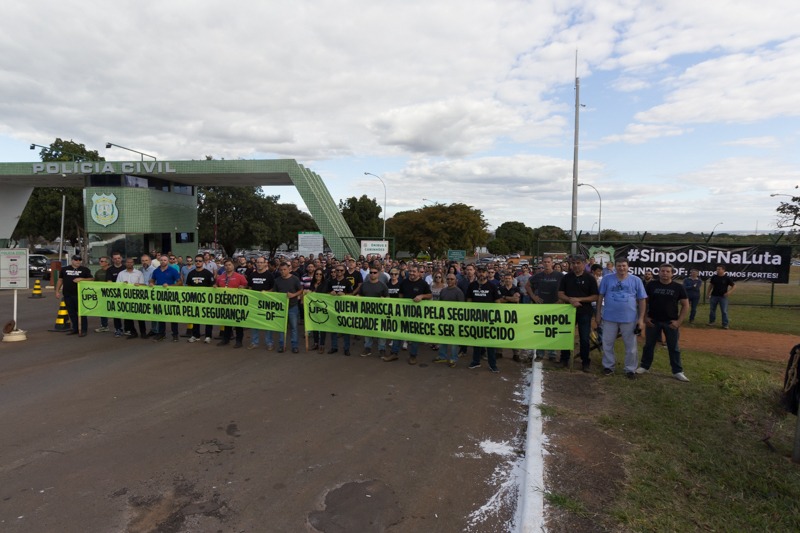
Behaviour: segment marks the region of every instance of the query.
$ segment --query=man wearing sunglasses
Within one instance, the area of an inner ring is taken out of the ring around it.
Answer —
[[[214,274],[205,267],[204,259],[203,255],[197,255],[194,260],[194,268],[187,273],[185,277],[185,285],[191,287],[213,287],[215,282]],[[193,324],[192,334],[187,341],[193,343],[201,340],[200,333],[200,324]],[[204,340],[205,344],[211,344],[213,326],[209,324],[205,326],[205,333]]]
[[[389,295],[388,288],[379,277],[380,272],[376,266],[369,267],[367,280],[365,280],[355,293],[363,297],[380,298],[387,298]],[[362,358],[372,355],[372,351],[373,337],[364,337],[364,348],[361,354]],[[385,338],[378,338],[378,346],[380,357],[385,357]]]

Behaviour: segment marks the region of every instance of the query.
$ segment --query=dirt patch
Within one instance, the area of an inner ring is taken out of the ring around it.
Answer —
[[[798,343],[798,337],[791,335],[766,333],[762,332],[734,330],[735,329],[724,330],[718,327],[698,326],[681,328],[680,346],[682,350],[692,350],[739,358],[778,362],[786,362],[791,348]]]

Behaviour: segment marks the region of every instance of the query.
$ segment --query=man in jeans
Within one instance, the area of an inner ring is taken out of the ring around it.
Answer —
[[[299,278],[292,274],[291,267],[288,262],[282,262],[279,268],[280,275],[274,279],[274,291],[287,294],[289,300],[288,319],[290,334],[291,349],[293,353],[299,353],[298,338],[298,316],[299,310],[298,303],[298,299],[303,293],[303,289],[302,284]],[[285,336],[283,332],[279,332],[279,341],[278,353],[283,352],[285,347]]]
[[[666,340],[671,368],[673,375],[677,380],[685,382],[689,381],[683,372],[678,344],[679,338],[679,327],[686,317],[690,309],[688,297],[683,285],[673,281],[673,267],[669,264],[662,264],[659,268],[658,279],[647,284],[646,289],[648,297],[648,310],[645,320],[646,341],[642,353],[641,366],[635,370],[637,374],[647,373],[653,361],[655,346],[663,333]]]
[[[732,293],[735,288],[735,284],[727,273],[724,265],[718,265],[716,269],[716,274],[709,279],[709,287],[707,295],[710,301],[710,310],[708,326],[712,326],[716,319],[716,309],[719,305],[722,315],[722,329],[729,329],[728,306],[728,296]]]
[[[388,288],[384,282],[379,279],[380,271],[376,264],[375,266],[369,268],[367,272],[367,278],[358,289],[357,294],[363,297],[384,298],[389,298]],[[362,358],[372,355],[372,346],[375,338],[368,336],[364,336],[364,348],[361,354]],[[385,349],[386,339],[382,337],[378,339],[378,348],[380,357],[386,356]]]
[[[622,335],[625,351],[624,368],[628,379],[635,379],[638,365],[637,334],[644,329],[644,317],[646,309],[647,294],[640,278],[629,274],[627,259],[622,257],[615,261],[616,274],[603,277],[598,290],[599,294],[596,315],[597,323],[603,325],[603,374],[609,376],[613,374],[616,364],[614,346],[618,332]]]
[[[598,300],[598,285],[594,276],[585,272],[585,257],[581,255],[573,255],[570,260],[570,271],[561,278],[558,293],[559,300],[576,308],[576,322],[579,338],[579,351],[582,362],[582,370],[587,373],[590,369],[590,346],[591,322],[594,311],[591,303]],[[561,350],[561,363],[565,366],[569,365],[570,350]]]

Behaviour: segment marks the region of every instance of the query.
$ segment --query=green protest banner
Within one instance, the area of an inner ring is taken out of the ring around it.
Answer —
[[[568,305],[552,304],[530,305],[442,302],[424,301],[417,303],[410,299],[356,297],[350,296],[336,296],[319,293],[307,293],[304,298],[306,331],[323,331],[438,344],[525,349],[572,349],[574,344],[575,308]]]
[[[138,286],[124,283],[79,282],[79,315],[154,321],[232,326],[285,332],[287,322],[288,300],[285,294],[236,289],[180,286],[160,287]]]

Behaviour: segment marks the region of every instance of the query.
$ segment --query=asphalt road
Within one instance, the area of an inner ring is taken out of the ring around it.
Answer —
[[[486,367],[469,371],[463,358],[456,370],[429,363],[434,352],[423,348],[418,366],[359,357],[361,342],[354,343],[353,356],[279,353],[182,342],[115,339],[111,333],[93,333],[99,319],[89,318],[91,333],[84,338],[46,331],[54,326],[58,304],[49,288],[44,299],[28,299],[29,292],[19,292],[18,325],[27,332],[28,341],[0,343],[0,530],[12,532],[240,532],[366,532],[506,531],[514,503],[502,502],[478,524],[468,517],[488,502],[499,486],[497,474],[510,457],[484,452],[480,442],[508,442],[519,448],[527,410],[519,394],[523,383],[522,368],[508,359],[500,360],[501,374],[491,374]],[[12,291],[1,291],[0,325],[12,319]]]

